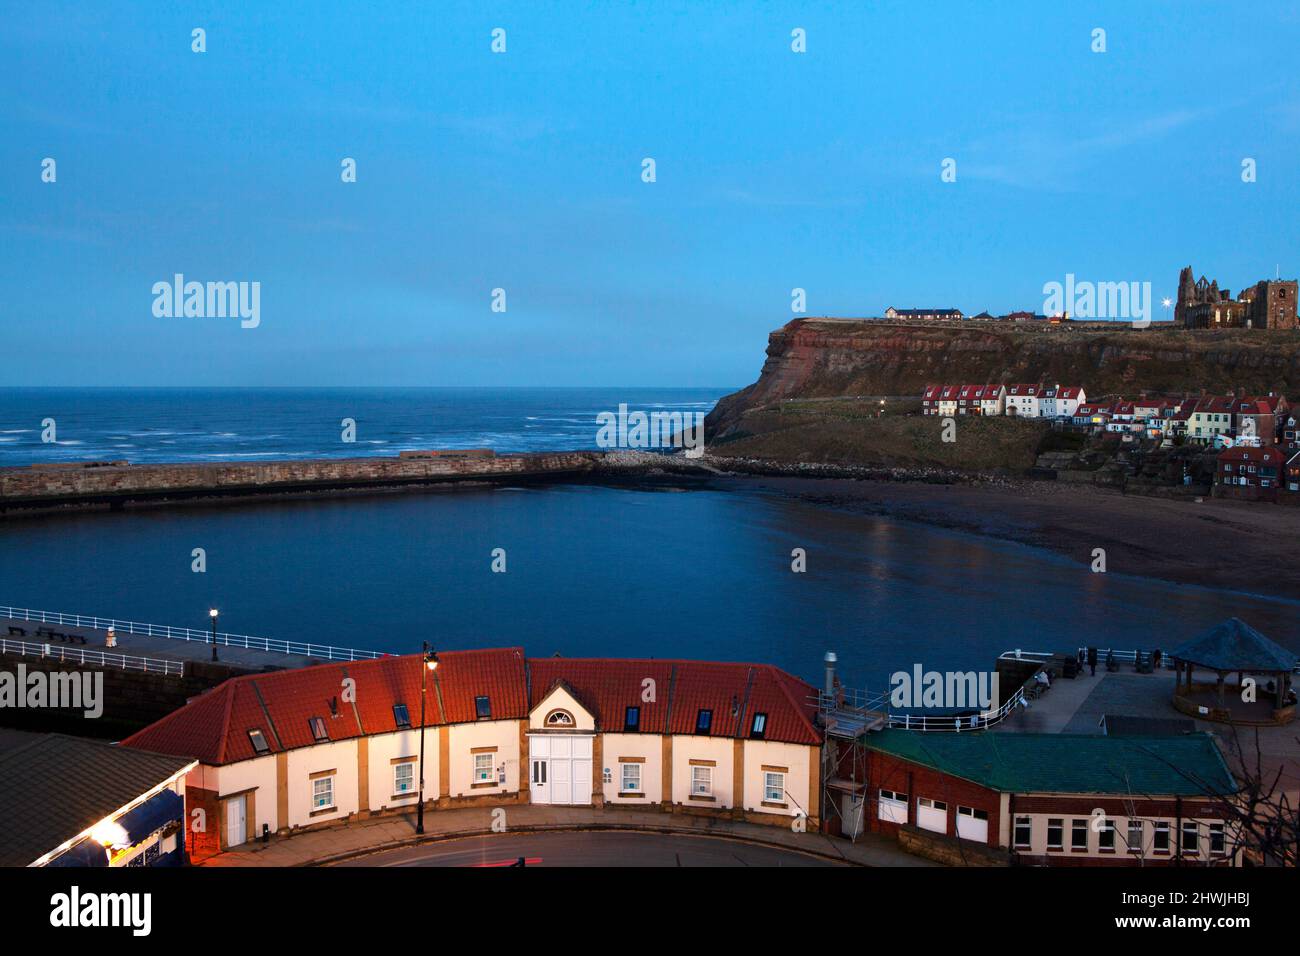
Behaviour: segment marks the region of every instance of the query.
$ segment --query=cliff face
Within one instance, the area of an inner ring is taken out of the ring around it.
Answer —
[[[1088,395],[1232,391],[1300,393],[1300,333],[1250,330],[1190,331],[1167,328],[1140,330],[1124,327],[1105,329],[1054,326],[926,325],[851,320],[797,319],[770,334],[766,360],[756,383],[721,400],[705,422],[708,441],[735,432],[744,413],[790,398],[822,398],[857,395],[918,396],[929,383],[1045,382],[1084,385]]]

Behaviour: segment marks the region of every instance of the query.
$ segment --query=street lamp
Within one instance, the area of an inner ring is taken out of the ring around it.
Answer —
[[[217,620],[219,612],[217,608],[212,608],[209,612],[211,622],[212,644],[212,661],[218,661],[217,640]]]
[[[438,665],[438,659],[436,651],[430,649],[427,641],[423,643],[421,678],[420,744],[418,796],[416,834],[424,834],[424,771],[426,688],[428,674],[436,669]]]

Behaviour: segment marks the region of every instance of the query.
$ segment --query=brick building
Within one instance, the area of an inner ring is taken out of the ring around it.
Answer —
[[[1127,736],[977,732],[954,734],[888,730],[862,738],[867,753],[865,827],[878,833],[897,834],[900,828],[970,841],[985,850],[1005,851],[1014,863],[1049,866],[1198,864],[1229,865],[1233,862],[1222,799],[1237,787],[1212,737],[1206,733],[1177,736]]]
[[[1218,497],[1228,497],[1249,500],[1276,501],[1283,482],[1284,452],[1276,447],[1235,446],[1224,449],[1216,458],[1214,494]]]

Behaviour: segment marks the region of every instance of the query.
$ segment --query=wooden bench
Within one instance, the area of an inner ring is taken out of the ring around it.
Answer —
[[[24,628],[16,626],[8,626],[8,636],[14,636],[27,637],[27,630]]]

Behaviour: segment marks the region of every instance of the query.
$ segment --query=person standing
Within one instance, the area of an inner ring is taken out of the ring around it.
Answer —
[[[1096,647],[1089,647],[1087,651],[1087,660],[1090,670],[1090,676],[1095,676],[1098,657],[1098,653]]]

